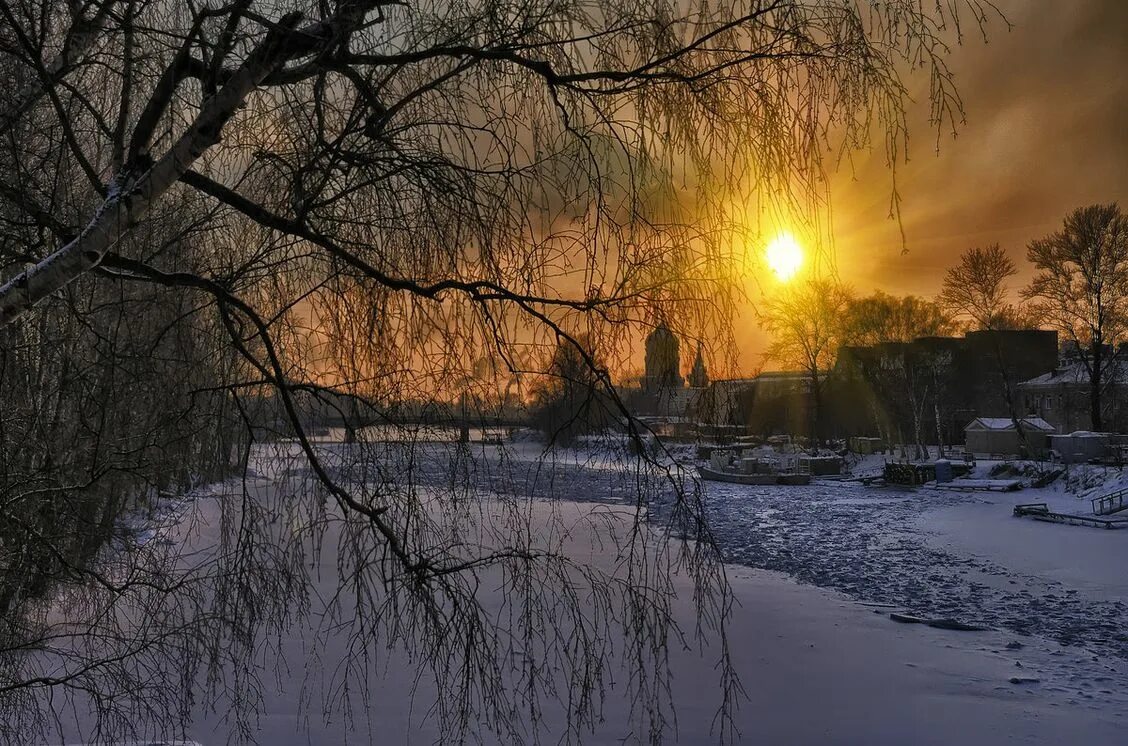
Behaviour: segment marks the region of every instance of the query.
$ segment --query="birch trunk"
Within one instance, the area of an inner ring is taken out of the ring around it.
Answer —
[[[216,94],[205,101],[192,124],[164,156],[146,171],[122,184],[120,175],[112,185],[106,199],[76,238],[0,287],[0,326],[11,323],[40,301],[98,265],[107,251],[119,241],[166,191],[181,178],[208,149],[219,142],[224,126],[268,76],[293,59],[318,52],[335,43],[363,21],[364,13],[378,2],[362,1],[344,4],[335,18],[294,30],[301,15],[294,13],[281,19]]]

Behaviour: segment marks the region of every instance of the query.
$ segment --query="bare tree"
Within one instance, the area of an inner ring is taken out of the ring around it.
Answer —
[[[946,273],[940,298],[941,305],[955,318],[965,320],[970,328],[992,333],[990,338],[1004,401],[1023,448],[1029,451],[1023,420],[1023,413],[1019,411],[1016,381],[1012,380],[1011,369],[998,332],[1009,330],[1038,327],[1042,315],[1036,307],[1028,305],[1018,306],[1010,302],[1008,281],[1017,274],[1016,266],[997,243],[984,248],[971,248],[962,254],[959,262]]]
[[[1015,314],[1008,298],[1007,282],[1017,273],[1016,266],[997,243],[985,248],[971,248],[962,254],[958,263],[947,271],[939,299],[944,308],[954,317],[967,319],[974,328],[987,330],[1000,328],[1000,323]]]
[[[223,507],[220,540],[195,562],[136,540],[105,547],[81,565],[50,537],[26,530],[28,557],[53,556],[75,623],[64,630],[32,604],[9,631],[0,691],[8,741],[37,741],[58,692],[95,701],[103,735],[127,732],[145,721],[187,721],[196,680],[241,723],[254,709],[254,663],[315,600],[311,564],[322,546],[336,546],[339,578],[325,617],[364,640],[405,647],[436,684],[444,736],[458,741],[472,724],[524,741],[523,716],[552,696],[564,702],[573,736],[597,719],[607,630],[623,627],[643,738],[662,739],[663,651],[673,632],[671,567],[652,558],[677,557],[696,582],[700,618],[722,624],[728,601],[720,560],[696,493],[667,463],[642,463],[635,474],[635,523],[655,517],[646,502],[660,490],[673,497],[663,533],[630,529],[621,535],[624,572],[611,577],[570,561],[561,543],[538,543],[527,529],[527,505],[466,464],[467,449],[426,445],[407,437],[421,415],[449,409],[484,370],[506,387],[563,340],[591,370],[611,405],[622,409],[607,372],[580,343],[585,333],[625,358],[625,343],[645,320],[661,316],[726,327],[734,294],[728,205],[760,198],[794,202],[815,195],[825,180],[821,153],[880,137],[891,160],[905,148],[903,63],[929,68],[937,122],[952,123],[960,114],[946,65],[952,30],[987,21],[991,3],[967,0],[924,11],[916,0],[869,6],[800,0],[641,5],[582,0],[405,5],[387,0],[180,2],[169,0],[21,0],[0,3],[0,76],[13,95],[0,109],[0,321],[9,335],[26,337],[18,375],[4,379],[14,393],[97,391],[79,414],[49,398],[25,422],[56,412],[75,433],[96,419],[99,433],[130,434],[120,454],[137,455],[149,469],[122,469],[97,446],[87,466],[129,476],[116,488],[161,504],[147,489],[178,466],[190,469],[227,461],[175,453],[157,467],[141,444],[180,442],[194,455],[215,439],[195,427],[213,410],[223,414],[223,441],[239,451],[246,477]],[[107,333],[91,319],[135,292],[144,300],[114,317],[115,334],[162,353],[173,337],[168,368],[118,365],[145,356],[118,343],[105,348],[102,389],[72,380],[67,366],[83,366]],[[357,438],[347,448],[313,440],[308,412],[337,409]],[[515,629],[507,629],[475,594],[479,576],[501,572]],[[38,508],[42,497],[22,466],[6,473],[4,486],[15,503]],[[77,487],[55,461],[35,466],[71,492]],[[289,468],[264,459],[270,423]],[[50,364],[36,368],[35,355],[54,339],[62,346]],[[139,383],[157,380],[176,389],[163,400]],[[397,429],[394,441],[363,435],[364,427]],[[729,667],[720,667],[723,697],[735,692]],[[255,483],[252,465],[278,479]],[[498,500],[502,518],[478,507]],[[123,512],[111,506],[102,515],[112,524]]]
[[[773,337],[764,357],[806,374],[809,388],[810,427],[808,435],[814,440],[821,434],[822,396],[823,379],[833,367],[838,350],[844,339],[844,316],[852,301],[849,291],[836,281],[811,279],[791,287],[785,287],[765,303],[760,313],[761,324]]]
[[[918,337],[947,335],[955,331],[952,322],[937,303],[914,296],[895,297],[878,291],[871,296],[855,299],[850,304],[844,322],[844,338],[847,344],[867,346],[888,342],[910,342]]]
[[[1037,303],[1050,323],[1087,353],[1080,358],[1089,378],[1091,427],[1099,431],[1103,425],[1102,391],[1116,365],[1116,352],[1108,349],[1123,339],[1128,329],[1128,219],[1116,203],[1078,208],[1065,218],[1062,230],[1030,243],[1026,257],[1037,268],[1037,274],[1023,291],[1024,298]]]
[[[873,413],[873,422],[878,428],[895,427],[901,435],[901,421],[911,420],[918,452],[923,454],[923,411],[930,404],[935,422],[938,442],[944,443],[942,410],[947,408],[945,374],[950,365],[950,357],[941,350],[919,349],[910,354],[894,343],[908,343],[922,337],[945,336],[955,331],[953,321],[936,302],[910,295],[901,297],[878,292],[869,296],[852,300],[843,316],[842,344],[878,349],[876,355],[864,351],[861,359],[852,359],[840,382],[847,387],[858,379],[865,382],[865,399]],[[878,396],[876,391],[903,390],[904,396]],[[845,405],[850,409],[863,404],[852,400]]]
[[[580,337],[578,347],[565,340],[557,346],[544,369],[548,372],[533,386],[532,421],[551,441],[570,445],[577,436],[605,430],[614,416],[605,395],[599,384],[599,376],[606,373],[606,367],[601,364],[591,340]],[[598,367],[594,369],[585,361],[585,356],[595,361]]]

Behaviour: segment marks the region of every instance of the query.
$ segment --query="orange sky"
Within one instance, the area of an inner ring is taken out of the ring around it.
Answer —
[[[945,270],[964,249],[999,242],[1020,267],[1019,285],[1030,275],[1024,252],[1027,242],[1057,229],[1068,210],[1090,203],[1117,201],[1128,209],[1128,3],[1123,0],[1002,0],[997,3],[1014,26],[1009,32],[1001,22],[990,28],[988,44],[975,37],[953,51],[951,64],[966,111],[966,123],[955,137],[941,136],[937,153],[935,131],[928,124],[926,81],[915,81],[918,103],[910,113],[910,161],[897,166],[905,244],[896,222],[888,220],[891,182],[881,146],[855,157],[855,175],[840,171],[832,180],[835,256],[840,278],[862,293],[880,290],[931,296],[938,290]],[[738,340],[747,367],[758,365],[764,337],[754,322],[743,325]]]
[[[953,53],[952,66],[965,105],[967,122],[956,138],[943,137],[936,153],[924,105],[913,110],[915,129],[909,161],[898,172],[908,253],[903,256],[897,226],[888,220],[889,187],[882,157],[863,168],[856,182],[841,173],[834,186],[838,264],[843,279],[863,289],[876,287],[892,292],[934,293],[951,259],[970,246],[999,242],[1023,268],[1026,242],[1057,229],[1067,211],[1088,203],[1118,201],[1128,208],[1128,24],[1128,3],[1120,0],[1011,0],[999,4],[1015,27],[1009,32],[997,24],[986,46],[974,39]]]

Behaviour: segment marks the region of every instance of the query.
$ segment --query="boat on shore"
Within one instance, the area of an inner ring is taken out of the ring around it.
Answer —
[[[810,475],[794,472],[770,473],[742,473],[720,470],[698,465],[698,472],[703,480],[724,482],[748,485],[774,485],[801,486],[810,484],[811,479]]]

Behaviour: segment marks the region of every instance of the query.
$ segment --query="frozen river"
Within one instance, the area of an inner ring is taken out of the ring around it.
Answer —
[[[703,482],[710,525],[728,563],[784,573],[800,582],[839,591],[859,601],[891,605],[905,612],[1005,630],[1019,636],[1032,635],[1091,652],[1091,658],[1128,660],[1128,532],[1044,523],[1012,516],[1015,503],[1049,501],[1063,511],[1078,512],[1088,505],[1054,487],[1009,493],[866,487],[854,482],[817,481],[808,487],[756,486]],[[545,461],[538,446],[520,443],[504,452],[485,447],[468,475],[481,489],[580,501],[631,504],[639,498],[633,462],[613,454],[563,450]],[[439,481],[452,478],[448,469],[421,470],[421,479]],[[663,499],[650,502],[657,524],[662,518]]]
[[[706,483],[704,501],[713,531],[727,561],[737,603],[729,630],[733,659],[749,695],[737,716],[737,727],[749,742],[801,744],[874,744],[1119,743],[1128,713],[1128,583],[1122,570],[1128,556],[1128,533],[1039,523],[1010,517],[1017,501],[1073,499],[1048,492],[1007,495],[871,489],[848,483],[817,483],[809,487],[759,487]],[[325,637],[311,626],[294,628],[280,643],[281,661],[265,661],[268,681],[250,734],[261,743],[433,743],[439,735],[429,714],[429,687],[412,690],[414,663],[395,651],[386,651],[368,690],[351,694],[356,720],[341,719],[343,708],[327,684],[327,672],[350,656],[355,642],[343,635]],[[547,458],[537,446],[483,447],[470,460],[448,459],[452,446],[433,443],[413,456],[413,475],[420,485],[467,484],[483,494],[525,495],[580,517],[595,504],[632,505],[638,498],[639,472],[618,456],[566,451]],[[715,658],[698,650],[671,650],[678,729],[669,742],[715,743],[712,721],[717,707]],[[621,688],[608,689],[604,720],[582,742],[607,745],[640,742]],[[231,723],[221,709],[200,708],[184,735],[210,746],[232,738]],[[890,621],[892,609],[990,627],[984,632],[947,631]],[[219,496],[196,501],[197,541],[205,541],[218,523]],[[276,472],[264,461],[253,489],[270,491],[273,479],[302,477],[302,467]],[[681,580],[675,612],[685,623],[693,622],[687,583]],[[561,714],[549,711],[543,723],[545,742],[555,742]],[[658,524],[667,504],[660,490],[647,508]],[[336,557],[323,556],[318,577],[333,578]],[[62,739],[76,741],[84,728],[81,713]],[[608,563],[613,558],[594,554],[589,561]],[[467,735],[494,744],[487,733]],[[323,652],[310,653],[315,637]]]
[[[1128,658],[1128,531],[1113,531],[1045,523],[1012,517],[1013,504],[1040,500],[1033,491],[1005,494],[921,490],[912,492],[869,488],[850,483],[817,483],[809,487],[755,487],[710,483],[708,487],[711,522],[729,562],[787,573],[802,582],[840,590],[862,601],[887,603],[908,611],[1046,637],[1061,644],[1090,647],[1095,655]]]

